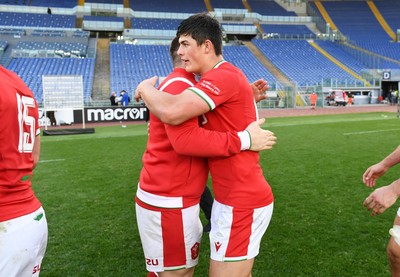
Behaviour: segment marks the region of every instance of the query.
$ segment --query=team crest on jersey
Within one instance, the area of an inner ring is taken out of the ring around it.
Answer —
[[[200,246],[198,242],[197,242],[192,246],[191,251],[191,257],[193,260],[197,258],[199,254]]]

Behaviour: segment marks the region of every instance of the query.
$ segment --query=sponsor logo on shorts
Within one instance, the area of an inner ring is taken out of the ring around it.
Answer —
[[[199,254],[199,250],[200,246],[198,242],[197,242],[192,246],[191,251],[191,257],[192,259],[196,259],[197,258]]]
[[[223,244],[219,242],[215,242],[215,244],[216,252],[220,251],[219,250],[222,245]]]
[[[159,263],[158,259],[152,259],[146,258],[146,264],[148,265],[157,266]]]
[[[40,264],[35,266],[34,266],[32,274],[34,274],[40,271]]]

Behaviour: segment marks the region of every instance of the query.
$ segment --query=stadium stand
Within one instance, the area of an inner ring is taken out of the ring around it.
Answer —
[[[0,5],[13,5],[28,6],[32,6],[58,8],[73,8],[77,5],[77,1],[63,0],[29,0],[31,1],[25,0],[0,0]]]
[[[118,93],[122,90],[125,90],[129,93],[134,92],[135,88],[143,79],[151,77],[155,75],[162,76],[167,76],[172,69],[172,65],[170,59],[168,47],[167,45],[138,45],[120,44],[112,43],[110,46],[110,70],[111,78],[110,82],[111,90]]]
[[[107,0],[85,0],[86,3],[92,3],[109,4],[117,4],[121,5],[123,4],[123,0],[111,0],[113,1]]]
[[[323,83],[324,80],[329,79],[337,79],[339,84],[346,81],[351,82],[357,82],[353,77],[329,61],[312,47],[309,44],[306,40],[266,40],[254,39],[253,42],[264,54],[269,59],[291,80],[302,86],[309,85],[311,86]]]
[[[125,19],[121,17],[109,16],[89,16],[85,15],[83,18],[83,20],[92,21],[101,21],[118,22],[123,22],[124,20]]]
[[[4,12],[0,12],[0,19],[1,25],[5,26],[22,27],[37,27],[60,28],[75,28],[75,16],[69,15],[42,14],[26,13]]]
[[[246,46],[226,45],[228,46],[224,46],[223,51],[224,59],[232,63],[242,69],[245,74],[251,83],[253,82],[261,78],[261,77],[268,81],[272,84],[276,82],[276,78],[264,67],[250,51]]]
[[[242,1],[240,0],[233,0],[229,1],[219,0],[210,0],[211,4],[214,10],[217,9],[245,9],[245,6],[244,6]]]
[[[17,73],[35,93],[35,97],[40,104],[43,100],[42,75],[83,75],[84,93],[84,98],[85,104],[89,105],[91,101],[91,90],[93,83],[94,64],[95,60],[92,58],[81,59],[39,58],[17,58],[12,60],[8,67],[11,70]]]
[[[207,11],[207,9],[203,0],[169,0],[167,5],[160,5],[160,2],[156,1],[140,0],[130,1],[130,6],[132,10],[137,11],[153,12],[172,13],[196,13],[200,12]]]
[[[137,29],[142,29],[163,30],[173,30],[175,31],[179,25],[181,21],[182,20],[176,19],[169,19],[149,18],[134,18],[131,20],[132,28]]]
[[[295,12],[287,11],[274,1],[253,0],[250,0],[246,2],[248,2],[252,12],[258,13],[262,15],[273,16],[296,16]]]
[[[312,1],[299,5],[300,11],[272,0],[249,0],[245,3],[240,0],[169,0],[167,6],[155,0],[92,0],[84,1],[85,13],[76,12],[78,1],[32,0],[0,0],[0,63],[20,74],[34,92],[40,103],[42,98],[40,74],[83,74],[85,88],[85,103],[91,103],[91,99],[108,99],[104,94],[100,95],[93,85],[95,68],[110,68],[100,73],[102,79],[109,77],[108,92],[125,90],[132,94],[137,84],[143,79],[154,75],[166,76],[171,69],[168,44],[181,20],[191,14],[212,8],[230,40],[235,39],[234,43],[228,42],[224,47],[224,58],[241,68],[251,82],[261,77],[266,78],[274,89],[283,79],[302,87],[331,84],[338,86],[362,86],[383,69],[396,70],[400,69],[400,44],[393,42],[393,38],[383,29],[366,1],[322,1],[321,3],[339,30],[338,37],[326,32],[326,23],[317,6]],[[392,30],[400,29],[400,1],[374,1],[377,8]],[[109,55],[109,59],[96,58],[96,39],[90,38],[101,33],[112,41],[101,51],[101,55]],[[22,6],[23,12],[10,12],[10,7]],[[249,49],[250,45],[257,49],[258,55]],[[354,72],[367,80],[362,80],[350,72]],[[261,62],[262,58],[266,58],[271,64]],[[47,8],[53,9],[54,13],[48,14]],[[104,7],[110,7],[113,11],[107,12]],[[128,2],[130,9],[122,9]],[[245,44],[239,43],[242,39],[246,40]],[[94,23],[101,23],[92,28]]]
[[[309,29],[304,25],[296,25],[290,24],[292,25],[265,24],[261,24],[261,26],[263,30],[267,37],[267,38],[284,39],[305,39],[316,38],[316,35]]]
[[[330,17],[338,28],[350,41],[352,43],[362,48],[377,54],[391,58],[396,60],[400,60],[400,47],[398,43],[392,43],[390,37],[381,26],[373,13],[368,6],[366,1],[347,1],[345,5],[335,1],[324,1],[323,4]],[[389,6],[387,5],[381,6],[387,10]],[[355,9],[358,12],[356,17],[354,13]],[[395,1],[391,1],[389,2],[395,5]],[[399,27],[400,23],[397,23],[397,27]],[[377,1],[379,7],[380,1]],[[399,12],[395,12],[397,15]]]
[[[0,41],[0,51],[4,51],[6,49],[8,44],[7,41]]]
[[[400,2],[398,1],[375,1],[374,3],[382,15],[385,20],[394,31],[400,29],[400,24],[399,20],[400,16]]]

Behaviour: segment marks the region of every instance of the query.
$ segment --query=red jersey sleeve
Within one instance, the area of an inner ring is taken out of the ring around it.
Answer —
[[[240,152],[241,148],[241,141],[236,131],[229,131],[225,132],[211,131],[200,127],[199,120],[198,118],[194,118],[177,126],[173,126],[165,124],[165,129],[171,144],[177,154],[204,157],[226,157]],[[160,85],[160,89],[165,92],[172,94],[177,94],[194,85],[195,81],[192,74],[189,74],[182,69],[175,69],[176,73],[182,73],[177,77],[168,79],[167,81]]]
[[[185,155],[205,157],[224,157],[239,153],[241,150],[241,142],[236,132],[226,132],[210,131],[200,127],[197,119],[192,119],[176,126],[166,125],[166,131],[169,139],[174,149],[178,154]]]

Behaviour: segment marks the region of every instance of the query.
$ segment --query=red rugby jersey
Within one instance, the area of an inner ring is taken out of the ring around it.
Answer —
[[[0,66],[0,163],[0,221],[9,220],[32,212],[38,209],[41,205],[39,201],[35,196],[31,186],[31,179],[34,162],[33,155],[33,147],[36,136],[40,134],[40,130],[38,122],[38,106],[31,91],[19,77],[14,73]]]
[[[228,132],[213,132],[199,127],[199,122],[197,118],[192,119],[178,126],[171,126],[163,123],[151,113],[150,116],[149,136],[146,149],[142,159],[143,167],[140,176],[140,182],[137,197],[140,201],[153,206],[174,208],[191,206],[198,203],[207,181],[208,175],[207,159],[189,156],[193,154],[200,156],[228,156],[240,152],[241,143],[236,131]],[[178,94],[196,83],[194,75],[181,68],[177,68],[160,84],[159,89],[167,93]]]
[[[224,131],[244,130],[251,122],[255,121],[258,117],[252,90],[247,79],[240,69],[225,61],[221,61],[213,69],[205,73],[196,85],[190,89],[204,99],[210,107],[210,112],[205,114],[207,119],[203,127],[209,130]],[[259,162],[259,153],[250,151],[244,151],[226,158],[209,158],[208,162],[212,179],[212,183],[215,197],[217,201],[227,205],[242,208],[255,208],[268,205],[273,202],[273,196],[271,188],[263,175],[262,169]]]

